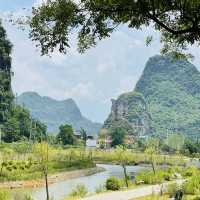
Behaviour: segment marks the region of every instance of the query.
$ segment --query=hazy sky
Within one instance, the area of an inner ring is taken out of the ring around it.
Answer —
[[[27,33],[20,30],[7,23],[4,23],[9,38],[14,46],[12,56],[12,65],[14,73],[13,84],[14,93],[20,94],[26,91],[35,91],[44,96],[48,96],[59,99],[73,98],[76,102],[84,115],[94,121],[103,122],[109,114],[111,105],[111,98],[115,98],[122,93],[133,90],[136,83],[140,76],[149,57],[159,53],[160,44],[159,41],[159,34],[150,29],[146,29],[141,31],[136,31],[125,26],[120,27],[110,38],[99,42],[96,48],[92,48],[82,55],[77,53],[74,45],[67,55],[62,55],[57,52],[53,54],[51,58],[47,57],[41,57],[39,52],[29,38]],[[0,0],[0,9],[1,13],[9,11],[23,12],[22,7],[29,8],[42,0]],[[190,50],[196,56],[193,62],[198,68],[200,59],[197,47]],[[145,47],[145,39],[147,35],[154,35],[154,41],[150,47]]]

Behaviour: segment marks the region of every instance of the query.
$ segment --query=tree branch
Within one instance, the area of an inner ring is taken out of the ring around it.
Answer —
[[[147,17],[149,17],[151,19],[167,31],[175,35],[186,34],[184,33],[195,32],[200,31],[200,28],[198,26],[194,26],[193,24],[193,26],[186,29],[178,30],[176,30],[172,29],[159,20],[157,17],[149,13],[148,12]]]

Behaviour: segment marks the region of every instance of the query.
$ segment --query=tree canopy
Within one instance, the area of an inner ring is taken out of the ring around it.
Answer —
[[[110,133],[112,141],[111,144],[112,147],[115,147],[119,145],[123,145],[124,144],[125,134],[126,136],[126,131],[125,129],[121,127],[116,127],[118,128],[113,128]]]
[[[12,45],[8,39],[7,40],[7,35],[5,30],[0,22],[0,128],[2,133],[2,137],[3,141],[8,142],[13,142],[18,141],[23,139],[40,140],[46,138],[46,126],[37,120],[32,120],[29,111],[24,108],[20,106],[15,104],[14,97],[11,86],[12,73],[11,66],[11,55]]]
[[[88,48],[96,45],[97,41],[110,36],[113,31],[121,24],[126,24],[130,28],[137,29],[141,29],[145,27],[153,26],[155,30],[161,31],[161,41],[163,44],[162,52],[165,53],[169,51],[180,52],[186,49],[187,45],[199,44],[200,40],[200,0],[80,0],[79,2],[71,0],[48,0],[47,3],[43,3],[40,7],[33,8],[31,21],[30,23],[31,31],[30,36],[32,40],[38,42],[38,46],[40,46],[42,54],[47,54],[58,48],[60,52],[65,53],[68,47],[70,47],[70,36],[77,31],[78,33],[78,43],[79,51],[82,52]],[[148,44],[151,40],[150,38],[147,40]]]
[[[84,146],[86,146],[87,140],[87,133],[85,129],[81,128],[80,132],[82,139],[84,143]]]
[[[25,140],[29,139],[35,141],[41,141],[46,138],[46,126],[39,121],[31,118],[29,111],[22,107],[18,105],[13,105],[10,111],[5,123],[3,125],[2,130],[3,134],[2,137],[3,141],[10,143],[11,142],[15,142],[21,140]]]
[[[75,138],[73,129],[71,125],[65,124],[67,125],[61,125],[59,128],[59,132],[57,136],[57,141],[62,143],[64,145],[73,145],[75,142]]]
[[[4,123],[6,120],[9,112],[11,108],[13,99],[13,95],[11,87],[11,74],[12,76],[11,69],[11,60],[10,53],[11,55],[12,46],[10,42],[7,38],[6,31],[5,31],[0,22],[0,124]]]

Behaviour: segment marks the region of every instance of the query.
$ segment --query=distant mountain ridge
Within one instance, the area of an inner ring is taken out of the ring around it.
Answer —
[[[53,133],[57,133],[60,125],[63,124],[67,123],[72,125],[74,129],[79,130],[81,129],[79,128],[83,128],[91,135],[97,135],[101,127],[101,123],[95,123],[83,116],[80,110],[73,99],[68,99],[60,101],[54,99],[46,96],[41,97],[38,93],[34,92],[26,92],[21,94],[21,95],[17,97],[17,102],[19,105],[23,105],[25,107],[30,110],[31,115],[35,118],[40,120],[42,122],[47,125],[48,129],[49,132]]]

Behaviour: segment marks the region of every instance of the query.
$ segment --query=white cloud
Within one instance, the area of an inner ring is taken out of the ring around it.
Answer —
[[[51,58],[47,57],[41,57],[40,52],[36,51],[34,44],[28,39],[28,34],[17,29],[7,24],[7,28],[9,37],[14,45],[13,56],[13,69],[15,73],[13,81],[13,87],[15,92],[20,93],[27,91],[36,91],[42,95],[49,96],[59,99],[72,98],[78,103],[83,114],[96,121],[103,121],[110,110],[110,99],[115,98],[123,92],[131,91],[134,87],[135,82],[139,76],[146,60],[150,54],[154,54],[151,49],[146,49],[145,58],[143,54],[144,50],[143,46],[139,44],[142,39],[128,34],[122,30],[117,32],[109,39],[99,42],[98,46],[89,50],[83,55],[78,54],[73,45],[67,55],[62,55],[58,52],[53,53]],[[133,44],[138,44],[137,48],[133,48],[130,50],[128,43],[139,40]]]
[[[39,6],[47,2],[47,0],[35,0],[34,4],[32,5],[35,7]]]
[[[68,98],[74,98],[82,100],[86,99],[88,101],[94,101],[98,99],[101,94],[102,93],[98,92],[93,84],[94,83],[88,82],[81,82],[79,83],[73,87],[72,88],[68,88],[66,92],[65,91],[65,96]]]
[[[120,80],[119,87],[117,91],[117,95],[120,95],[121,93],[133,91],[135,85],[138,79],[138,78],[139,77],[128,75],[124,77],[122,77],[124,78]]]
[[[36,91],[42,95],[49,96],[59,99],[72,98],[76,101],[84,115],[96,121],[103,121],[107,116],[110,111],[110,98],[115,98],[122,93],[133,90],[136,81],[140,75],[148,57],[158,53],[159,46],[147,48],[142,45],[144,42],[144,36],[143,32],[135,32],[123,27],[112,35],[112,37],[99,42],[96,48],[92,48],[82,55],[78,54],[75,48],[74,41],[72,41],[72,47],[66,55],[62,55],[57,52],[53,53],[51,58],[47,57],[41,57],[40,52],[36,51],[35,45],[28,38],[28,34],[17,29],[7,24],[6,25],[9,37],[14,46],[12,57],[13,57],[13,69],[15,73],[13,81],[13,87],[15,92],[20,93],[27,91]],[[35,1],[35,5],[39,5],[41,1]]]
[[[93,89],[93,85],[90,83],[78,83],[76,86],[66,91],[66,93],[65,93],[67,97],[73,97],[71,98],[75,97],[82,98],[90,99],[92,98],[91,91]]]
[[[46,3],[48,1],[46,0],[35,0],[34,4],[32,5],[35,7],[39,6]],[[75,3],[80,3],[82,1],[78,0],[74,0]]]
[[[97,72],[100,73],[107,73],[112,71],[110,70],[115,70],[116,68],[115,64],[110,62],[106,62],[108,63],[99,63],[96,68],[97,68]]]
[[[35,91],[43,95],[53,97],[57,99],[73,98],[78,104],[84,115],[96,121],[103,121],[107,116],[110,111],[111,98],[116,98],[122,93],[132,91],[136,82],[140,76],[147,60],[149,57],[159,53],[160,46],[159,39],[159,34],[151,28],[138,31],[123,26],[113,33],[111,37],[105,40],[99,42],[96,48],[92,48],[82,55],[77,52],[73,36],[71,48],[66,55],[61,55],[58,51],[52,54],[52,58],[46,57],[41,57],[40,52],[36,51],[35,45],[28,39],[28,34],[19,30],[12,26],[5,23],[9,37],[14,46],[12,57],[13,59],[13,70],[15,74],[13,81],[14,92],[21,93],[25,91]],[[145,39],[147,35],[154,35],[154,42],[147,48],[145,45]],[[196,55],[195,63],[199,64],[199,48],[192,48],[192,52]],[[34,6],[39,6],[45,0],[35,0]],[[16,10],[17,15],[23,15],[24,10]],[[10,13],[4,13],[5,18]],[[74,1],[79,2],[79,0]]]

